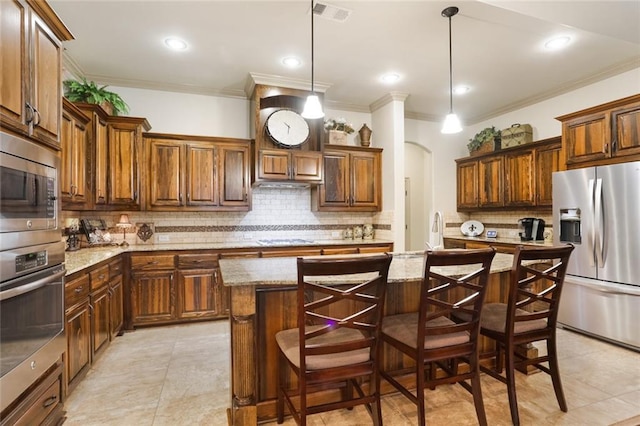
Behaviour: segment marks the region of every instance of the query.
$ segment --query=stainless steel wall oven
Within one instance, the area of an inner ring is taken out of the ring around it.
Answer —
[[[60,358],[65,349],[64,322],[64,244],[59,227],[58,174],[60,160],[54,152],[25,140],[0,132],[0,411],[4,411],[9,406]]]

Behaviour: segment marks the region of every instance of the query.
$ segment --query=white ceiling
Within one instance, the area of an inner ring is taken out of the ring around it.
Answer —
[[[372,104],[392,92],[407,93],[405,108],[408,117],[440,121],[448,111],[449,97],[448,20],[440,15],[444,8],[454,5],[460,8],[460,13],[452,18],[454,86],[463,84],[472,88],[468,94],[454,96],[454,109],[466,124],[471,124],[640,66],[640,1],[367,1],[329,0],[329,4],[351,10],[351,15],[344,23],[315,17],[315,81],[327,85],[325,100],[331,108],[369,112]],[[310,2],[305,0],[274,1],[266,0],[205,1],[167,0],[110,1],[92,0],[48,0],[77,39],[66,43],[65,64],[70,71],[103,84],[246,98],[245,88],[251,73],[276,77],[285,84],[310,86]],[[564,50],[553,52],[543,51],[543,42],[559,34],[571,35],[573,42]],[[186,52],[171,52],[163,46],[163,39],[175,35],[190,43]],[[296,69],[286,69],[279,61],[288,54],[300,57],[304,64]],[[392,86],[379,82],[380,74],[396,71],[402,79]]]

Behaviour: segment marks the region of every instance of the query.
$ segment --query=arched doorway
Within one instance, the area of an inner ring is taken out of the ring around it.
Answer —
[[[433,205],[433,185],[432,162],[432,153],[423,146],[416,143],[407,141],[405,147],[405,251],[425,250],[425,242],[429,240],[430,224],[429,220]]]

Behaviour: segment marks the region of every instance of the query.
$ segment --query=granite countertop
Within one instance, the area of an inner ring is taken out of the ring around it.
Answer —
[[[116,245],[97,247],[91,247],[65,253],[65,264],[67,272],[66,274],[69,275],[114,257],[124,252],[178,251],[183,250],[243,249],[252,248],[260,249],[265,248],[300,246],[310,247],[319,246],[327,246],[383,244],[390,244],[390,241],[377,239],[369,240],[337,240],[316,240],[303,243],[289,244],[288,245],[275,243],[270,245],[265,244],[261,244],[256,241],[225,243],[216,242],[206,243],[176,243],[131,245],[127,247],[121,247]]]
[[[524,245],[545,246],[549,247],[554,246],[553,242],[545,240],[539,241],[523,241],[519,238],[511,238],[505,237],[489,238],[485,236],[471,237],[461,235],[459,236],[445,236],[444,239],[450,239],[466,241],[474,241],[481,242],[502,244],[519,245]]]
[[[280,258],[256,258],[234,259],[221,259],[219,263],[223,280],[224,286],[259,285],[264,286],[297,285],[297,272],[296,257],[282,257]],[[393,283],[414,281],[423,279],[424,261],[423,252],[408,252],[404,253],[393,253],[393,259],[390,268],[388,282]],[[514,258],[511,254],[496,253],[491,266],[491,273],[497,273],[510,270]],[[454,273],[450,267],[443,267],[441,272],[456,275],[462,275],[476,269],[473,265],[469,267],[457,267]]]

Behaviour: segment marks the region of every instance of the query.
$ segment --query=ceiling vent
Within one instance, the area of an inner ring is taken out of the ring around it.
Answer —
[[[339,7],[323,2],[316,2],[313,11],[316,15],[322,18],[333,21],[343,23],[347,21],[352,12],[353,11],[343,8]]]

